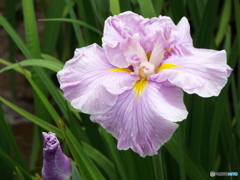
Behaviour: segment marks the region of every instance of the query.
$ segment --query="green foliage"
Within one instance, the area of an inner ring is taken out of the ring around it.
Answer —
[[[240,4],[238,0],[226,0],[222,1],[216,0],[169,0],[74,0],[54,0],[44,1],[22,0],[20,5],[11,0],[5,0],[6,16],[0,13],[0,28],[9,34],[9,59],[5,60],[0,57],[0,63],[6,66],[0,70],[0,74],[11,69],[10,79],[11,91],[15,93],[16,74],[21,73],[31,85],[34,95],[35,115],[0,96],[0,102],[35,124],[30,163],[26,165],[15,140],[14,136],[2,110],[0,109],[0,170],[0,179],[34,179],[35,173],[41,174],[41,168],[36,163],[42,150],[41,131],[48,131],[55,132],[66,148],[65,153],[73,159],[73,179],[94,180],[114,179],[118,180],[173,179],[210,179],[209,171],[222,172],[239,172],[240,166],[240,99],[239,95],[240,89],[240,65],[239,61],[240,47]],[[226,49],[228,57],[228,63],[234,70],[227,84],[218,97],[204,99],[194,95],[189,96],[185,93],[185,101],[189,114],[188,118],[182,122],[170,141],[165,144],[156,156],[143,158],[129,150],[120,152],[116,147],[116,140],[102,128],[90,121],[88,116],[79,111],[74,110],[64,98],[61,92],[52,79],[59,70],[61,70],[65,61],[71,58],[75,49],[95,43],[101,45],[101,41],[105,19],[111,15],[115,15],[127,10],[131,10],[148,18],[161,15],[170,16],[176,24],[184,15],[188,18],[191,25],[191,34],[196,47],[219,49]],[[23,14],[25,40],[16,31],[17,21],[22,20],[16,14]],[[18,62],[16,58],[17,49],[21,51],[26,60]],[[45,17],[40,20],[36,19],[36,11],[40,11]],[[228,177],[220,177],[224,179],[231,179]],[[42,29],[40,34],[38,29]]]

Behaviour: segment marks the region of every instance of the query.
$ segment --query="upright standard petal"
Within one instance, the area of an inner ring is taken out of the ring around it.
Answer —
[[[227,83],[227,79],[230,75],[231,69],[226,63],[226,51],[216,51],[212,50],[200,49],[191,48],[192,56],[171,56],[163,62],[162,67],[166,64],[172,64],[171,68],[166,68],[162,70],[157,74],[151,77],[159,82],[165,81],[167,80],[173,84],[181,88],[186,92],[190,94],[195,93],[203,97],[218,96],[221,90],[225,85]]]
[[[172,54],[180,56],[192,55],[192,53],[189,49],[189,48],[193,48],[193,42],[190,33],[190,26],[187,19],[184,16],[179,22],[176,27],[177,29],[177,36],[169,43],[168,48],[167,57]],[[172,29],[171,31],[176,31]]]
[[[186,46],[191,47],[193,46],[193,42],[190,34],[190,26],[188,22],[187,18],[183,17],[179,22],[177,25],[178,31],[178,35],[175,40],[174,43],[174,45],[181,45],[179,44]]]
[[[63,153],[58,140],[55,134],[50,132],[48,133],[43,132],[42,134],[44,139],[43,148],[43,154],[44,158],[42,172],[42,176],[43,180],[70,180],[71,175],[72,171],[71,164],[71,160]]]
[[[60,86],[64,93],[64,97],[71,102],[71,105],[77,109],[79,109],[86,113],[103,113],[107,111],[117,102],[118,94],[123,92],[126,90],[131,89],[137,79],[138,78],[128,72],[121,69],[114,73],[110,70],[117,68],[108,62],[107,58],[102,48],[95,44],[94,44],[84,48],[77,49],[73,58],[65,64],[64,68],[57,74]]]
[[[116,66],[121,68],[125,68],[129,66],[129,63],[127,62],[122,49],[122,44],[124,40],[135,35],[139,34],[140,28],[139,23],[145,20],[144,19],[143,17],[136,14],[128,11],[129,12],[121,13],[122,14],[116,16],[110,17],[105,21],[104,30],[104,35],[102,39],[103,43],[103,47],[106,51],[106,53],[109,59],[110,63]]]
[[[128,11],[126,12],[125,12],[115,16],[111,16],[105,21],[104,30],[104,35],[102,40],[103,42],[103,47],[105,47],[107,45],[111,47],[115,47],[117,44],[123,40],[128,37],[134,36],[135,34],[139,34],[141,30],[141,27],[138,25],[145,20],[143,17],[132,12]]]
[[[157,33],[158,35],[155,39],[154,45],[153,49],[151,53],[149,62],[153,64],[154,64],[155,68],[155,70],[159,67],[164,57],[165,52],[164,47],[165,41],[163,35],[161,33]]]
[[[109,132],[118,139],[118,149],[127,150],[125,149],[131,148],[141,156],[152,155],[156,154],[162,144],[169,140],[178,125],[170,121],[180,121],[186,118],[187,112],[183,103],[183,92],[178,88],[167,85],[162,85],[152,82],[146,82],[143,87],[139,88],[137,91],[141,91],[136,95],[136,87],[131,90],[126,91],[120,95],[115,105],[107,112],[103,114],[94,114],[90,117],[92,121],[99,123]]]
[[[178,35],[178,29],[170,17],[164,16],[158,16],[160,17],[155,17],[150,19],[146,19],[146,20],[143,24],[143,26],[145,34],[146,37],[144,39],[149,42],[149,40],[151,41],[155,39],[155,36],[160,36],[157,34],[161,33],[164,38],[164,42],[165,40],[167,43],[166,45],[174,40],[175,40]]]

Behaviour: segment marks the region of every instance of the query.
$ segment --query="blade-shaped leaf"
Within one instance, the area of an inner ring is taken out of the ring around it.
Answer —
[[[56,72],[60,71],[63,67],[63,65],[59,63],[54,62],[40,59],[27,59],[29,60],[25,60],[18,63],[12,64],[6,67],[1,69],[0,72],[1,73],[7,70],[14,69],[17,67],[19,67],[19,65],[24,66],[38,66],[46,68],[51,70],[55,72]]]
[[[58,137],[62,137],[61,131],[59,129],[52,125],[37,117],[31,114],[19,107],[8,101],[2,97],[0,97],[0,101],[1,101],[6,105],[8,106],[15,111],[29,120],[38,125],[44,129],[46,129],[48,131],[54,132]]]
[[[156,15],[153,5],[151,0],[138,0],[140,6],[141,12],[144,17],[149,17],[147,18],[155,17]]]
[[[103,34],[103,33],[94,27],[82,21],[77,20],[73,19],[65,18],[54,18],[50,19],[40,19],[40,21],[54,21],[67,22],[72,23],[88,28],[88,29],[93,31],[97,33],[102,36]]]
[[[207,174],[203,167],[196,161],[194,159],[188,149],[182,144],[184,152],[183,156],[183,160],[185,164],[186,173],[190,178],[191,179],[200,180],[204,179],[205,180],[211,179],[210,178],[209,174]],[[175,160],[179,163],[181,159],[179,159],[178,150],[178,143],[183,143],[177,141],[176,134],[174,134],[169,142],[168,142],[164,145],[172,156],[173,156]]]

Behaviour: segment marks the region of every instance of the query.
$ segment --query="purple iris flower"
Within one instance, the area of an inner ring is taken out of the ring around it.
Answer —
[[[42,133],[44,141],[43,148],[43,154],[44,158],[42,172],[42,176],[43,180],[70,180],[71,175],[72,171],[71,166],[71,160],[63,153],[58,140],[55,134],[51,132],[47,133],[44,132]]]
[[[191,94],[195,93],[203,97],[217,96],[225,85],[232,70],[226,63],[226,53],[224,50],[220,51],[194,48],[190,34],[190,27],[187,20],[184,16],[176,26],[169,17],[163,16],[148,19],[131,12],[125,12],[118,15],[110,17],[106,20],[104,28],[103,43],[103,48],[95,44],[85,47],[76,50],[73,58],[66,63],[63,69],[57,75],[60,83],[60,87],[64,93],[64,97],[70,102],[72,106],[86,113],[91,114],[90,119],[94,122],[101,124],[105,129],[118,139],[118,149],[124,150],[131,148],[141,156],[152,155],[157,154],[158,149],[167,141],[169,140],[178,126],[175,122],[178,122],[186,119],[188,113],[183,102],[183,91]]]

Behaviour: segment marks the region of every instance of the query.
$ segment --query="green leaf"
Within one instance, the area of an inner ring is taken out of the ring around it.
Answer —
[[[38,33],[36,21],[35,13],[33,5],[33,0],[22,0],[23,13],[24,17],[24,21],[25,33],[27,41],[27,45],[28,45],[30,51],[34,58],[41,58],[41,54],[40,45],[38,37]]]
[[[32,180],[35,178],[31,177],[31,175],[29,173],[20,166],[5,153],[2,149],[1,147],[0,149],[0,157],[15,171],[16,171],[16,167],[21,171],[21,175],[23,175],[20,177],[24,177],[24,180]]]
[[[228,55],[228,61],[227,61],[230,67],[234,69],[237,63],[239,58],[237,57],[240,55],[239,46],[237,38],[235,38],[235,39],[232,46],[230,53]]]
[[[42,40],[42,52],[47,54],[54,55],[58,41],[59,35],[61,28],[61,23],[59,22],[45,22],[44,30]],[[45,7],[46,6],[42,7],[45,8],[47,7],[47,12],[45,17],[48,18],[56,18],[63,17],[63,14],[65,6],[65,2],[62,0],[52,0],[48,1],[49,4]]]
[[[34,66],[33,68],[35,68],[35,69],[45,86],[48,90],[49,92],[52,96],[58,106],[66,118],[68,118],[69,117],[67,109],[67,105],[66,101],[63,97],[63,96],[60,92],[60,91],[53,83],[47,74],[43,69],[37,68],[37,70]]]
[[[82,178],[76,166],[73,161],[71,161],[72,173],[72,178],[70,179],[75,180],[82,180]]]
[[[231,28],[230,25],[227,29],[225,38],[224,43],[224,48],[228,56],[230,54],[231,50],[231,42],[232,44],[231,39],[232,37]]]
[[[156,16],[156,14],[151,0],[138,0],[140,7],[142,15],[145,17],[151,18]]]
[[[13,142],[9,141],[9,135],[13,136],[12,133],[8,134],[9,130],[10,130],[10,126],[7,122],[7,121],[4,117],[1,105],[1,102],[0,104],[0,148],[2,148],[4,152],[8,155],[12,154],[11,149],[10,149]],[[7,179],[13,179],[13,170],[8,166],[6,162],[3,162],[2,158],[0,156],[0,172],[1,176],[6,178]],[[22,160],[22,156],[20,154],[20,157],[16,156],[17,157],[16,161]],[[23,163],[21,164],[24,168],[24,161],[19,161],[21,162]],[[16,151],[19,150],[17,147]],[[15,152],[14,153],[15,155]]]
[[[38,159],[39,155],[40,147],[41,147],[40,145],[39,134],[40,134],[42,133],[38,131],[40,131],[39,129],[41,128],[38,128],[35,124],[33,131],[32,142],[32,146],[30,158],[29,167],[30,169],[34,168]],[[42,142],[41,143],[42,145]],[[41,150],[42,152],[42,149]]]
[[[90,1],[92,12],[88,12],[87,14],[94,14],[96,19],[96,23],[101,23],[99,24],[103,25],[106,18],[105,16],[104,18],[100,8],[99,7],[100,2],[97,0],[90,0]],[[110,2],[107,1],[109,0],[102,0],[101,3],[105,3],[105,8],[110,7],[110,10],[109,11],[105,11],[108,12],[107,16],[110,12],[111,8]],[[119,6],[117,3],[116,6]],[[85,12],[86,14],[86,11]]]
[[[202,19],[204,7],[204,1],[194,0],[190,0],[192,1],[187,1],[187,6],[190,13],[189,15],[192,19],[192,22],[194,29],[198,29],[200,25]]]
[[[78,9],[79,15],[80,16],[82,21],[85,22],[93,27],[97,27],[102,29],[104,22],[105,18],[102,17],[101,13],[97,10],[96,5],[93,1],[93,0],[88,1],[84,0],[80,0],[76,1]],[[101,41],[102,35],[97,34],[84,27],[85,28],[83,28],[87,43],[89,44],[96,43],[100,45],[102,43]],[[103,2],[101,1],[99,2],[103,4]],[[105,8],[107,8],[106,6]]]
[[[237,33],[237,37],[238,45],[239,45],[238,49],[240,52],[240,4],[238,0],[234,0],[234,4],[235,18]]]
[[[161,151],[156,155],[155,155],[152,157],[153,161],[154,172],[155,176],[156,179],[160,179],[164,180],[164,177],[163,164],[161,156]]]
[[[5,65],[10,66],[13,64],[9,62],[0,58],[0,63],[4,64]],[[22,69],[18,66],[13,69],[18,72],[23,74],[23,73]],[[30,71],[25,69],[25,73],[30,77],[31,77],[31,72]],[[4,68],[0,70],[1,72]]]
[[[240,108],[240,102],[238,106],[238,99],[239,99],[236,86],[235,80],[234,76],[231,76],[231,91],[232,89],[231,93],[233,97],[232,103],[235,114],[235,119],[233,119],[237,122],[236,127],[237,131],[240,132],[240,110],[239,106]]]
[[[113,15],[116,15],[120,14],[120,8],[119,1],[117,0],[110,0],[110,11],[111,11]]]
[[[6,20],[2,15],[1,13],[0,15],[0,24],[2,25],[9,35],[10,35],[17,45],[21,50],[26,57],[30,59],[33,58],[33,57],[27,46],[26,46],[22,40],[16,32]]]
[[[81,47],[85,46],[85,43],[81,32],[79,28],[76,24],[73,24],[73,29],[74,27],[75,34],[77,38],[79,47]],[[77,18],[74,11],[72,6],[72,2],[69,0],[65,0],[66,3],[68,8],[71,19],[75,20],[76,22]]]
[[[124,168],[122,160],[118,151],[116,148],[116,143],[114,143],[113,138],[111,135],[106,132],[103,128],[99,128],[100,133],[105,141],[106,141],[107,147],[108,149],[109,147],[109,153],[112,157],[112,159],[113,159],[116,166],[116,168],[122,180],[126,180],[128,179],[127,174]]]
[[[110,4],[109,0],[100,0],[102,1],[96,0],[90,0],[91,2],[91,4],[94,10],[96,10],[96,16],[101,17],[101,21],[99,17],[98,20],[99,18],[99,22],[102,22],[103,19],[103,21],[109,16],[110,10]]]
[[[162,12],[164,4],[164,0],[153,0],[153,6],[155,10],[157,16],[162,14]]]
[[[221,15],[221,18],[219,26],[215,40],[215,42],[217,46],[218,47],[222,41],[226,33],[228,25],[229,25],[230,17],[231,17],[231,13],[232,1],[226,0],[225,1],[223,11]]]
[[[66,138],[70,140],[69,145],[71,145],[70,151],[77,151],[77,155],[81,158],[82,162],[87,169],[88,171],[91,175],[94,180],[103,180],[105,179],[93,162],[91,161],[84,151],[83,146],[77,140],[68,128],[66,128],[66,132],[65,137]],[[80,169],[82,168],[80,167],[79,167]]]
[[[184,154],[183,145],[182,143],[178,143],[178,148],[179,152],[178,155],[180,170],[180,174],[181,180],[185,180],[186,178],[185,172],[186,173],[184,161]],[[184,129],[185,128],[181,127],[177,130],[178,131],[174,133],[176,133],[178,138],[178,142],[182,142],[183,141],[182,138],[182,132]]]
[[[64,129],[62,129],[62,133],[64,137],[64,139],[65,139],[70,151],[71,151],[71,155],[72,154],[75,161],[77,165],[82,177],[83,177],[83,179],[89,180],[93,180],[93,177],[92,176],[85,165],[82,159],[77,150],[78,149],[75,149],[74,145],[67,134],[66,135],[66,130]]]
[[[131,4],[130,0],[121,0],[119,1],[121,12],[127,11],[131,11],[132,7],[131,9]]]
[[[209,156],[210,154],[208,161],[209,161],[209,165],[212,169],[214,166],[214,164],[217,157],[218,146],[219,140],[220,129],[222,118],[222,114],[224,111],[224,106],[228,100],[227,99],[228,90],[230,85],[228,82],[227,84],[223,89],[220,96],[217,98],[215,104],[216,106],[211,123],[211,127],[215,127],[211,129],[209,138],[209,142],[211,142],[209,145],[209,151],[208,149]],[[231,67],[234,67],[236,64],[238,59],[239,54],[237,41],[235,38],[235,40],[232,47],[231,52],[228,57],[228,62]]]
[[[40,59],[29,59],[27,60],[21,61],[21,62],[9,65],[6,67],[1,69],[0,72],[1,73],[7,70],[13,69],[17,69],[15,68],[20,66],[18,65],[24,66],[22,67],[27,66],[37,66],[46,68],[51,70],[55,72],[57,72],[61,70],[62,70],[63,66],[62,64]]]
[[[8,22],[15,28],[16,28],[17,22],[15,7],[16,9],[16,3],[14,3],[14,0],[4,0],[5,7],[5,11]],[[15,60],[14,57],[15,59],[17,52],[17,48],[14,42],[11,38],[12,37],[8,36],[8,46],[9,60],[11,63],[16,61]],[[9,72],[10,76],[10,86],[12,95],[15,99],[16,95],[16,72],[12,71]]]
[[[16,163],[18,163],[22,168],[27,169],[27,167],[25,163],[18,147],[13,133],[10,125],[5,119],[3,115],[3,112],[1,106],[0,107],[0,129],[1,133],[3,133],[1,137],[5,137],[6,138],[2,139],[5,143],[7,143],[9,147],[11,147],[13,155],[14,155]],[[2,143],[1,141],[1,145],[4,145],[3,141]]]
[[[103,33],[94,27],[82,21],[77,20],[73,19],[63,18],[53,18],[51,19],[41,19],[38,21],[54,21],[67,22],[75,24],[88,28],[89,30],[93,30],[92,31],[97,33],[102,36],[103,34]]]
[[[24,70],[23,72],[24,74],[27,79],[38,96],[39,100],[44,106],[53,119],[58,126],[59,119],[60,121],[61,119],[61,118],[50,103],[46,97],[39,88],[33,80],[25,74]]]
[[[173,19],[176,24],[177,24],[182,17],[186,15],[185,6],[183,0],[170,0],[171,6],[171,10],[173,15]]]
[[[38,32],[36,20],[34,7],[33,2],[33,0],[24,0],[22,1],[24,20],[24,25],[26,38],[28,47],[31,54],[34,58],[41,58],[41,54],[40,43],[38,37]],[[44,106],[41,101],[36,94],[34,90],[33,92],[34,104],[35,110],[35,114],[39,117],[43,118],[44,120],[49,121],[49,115],[47,110]],[[46,88],[38,75],[36,71],[36,67],[31,69],[32,75],[32,77],[34,81],[38,86],[41,90],[41,92],[46,96],[47,92]],[[27,57],[29,58],[27,59],[33,59],[31,58]]]
[[[87,155],[101,168],[103,169],[105,173],[109,176],[110,179],[117,179],[117,177],[115,167],[112,162],[108,159],[101,153],[99,151],[88,144],[84,142],[82,142],[83,147],[86,154]]]
[[[19,167],[14,167],[16,168],[16,172],[19,179],[20,180],[25,180],[21,172],[18,168]]]
[[[100,135],[98,130],[99,126],[98,124],[94,123],[90,120],[90,116],[87,114],[82,113],[81,116],[82,123],[85,128],[85,131],[90,143],[88,144],[90,144],[95,148],[96,148],[103,153],[106,153],[106,149],[104,145],[103,141]]]
[[[185,167],[186,173],[190,179],[198,180],[202,180],[202,179],[206,180],[210,179],[210,177],[209,175],[199,163],[192,157],[190,152],[184,144],[182,144],[183,150],[183,159]],[[174,134],[169,142],[168,142],[164,145],[175,160],[180,164],[181,159],[179,158],[178,143],[183,143],[177,141],[176,134]]]
[[[58,59],[50,55],[46,54],[41,54],[41,57],[46,60],[54,62],[59,64],[63,64],[62,61],[61,61]]]
[[[1,101],[6,105],[18,113],[34,123],[38,125],[44,129],[47,129],[45,130],[50,131],[56,134],[57,134],[58,137],[62,138],[62,135],[60,130],[54,126],[35,116],[20,108],[12,103],[8,101],[2,97],[0,97],[0,101]]]
[[[217,11],[219,3],[219,0],[208,0],[204,10],[203,18],[202,18],[200,26],[197,31],[197,38],[195,42],[196,47],[201,48],[209,48],[211,45],[213,41],[213,37],[214,27],[217,17]],[[212,18],[209,18],[210,17]]]
[[[203,99],[203,98],[196,95],[191,95],[191,99],[189,113],[187,120],[186,120],[189,126],[186,128],[191,128],[192,130],[193,131],[188,131],[189,133],[187,139],[189,140],[188,145],[189,145],[189,149],[195,154],[195,159],[200,162],[201,154],[202,136],[204,120],[207,119],[204,117],[205,111],[204,107],[206,100]]]

